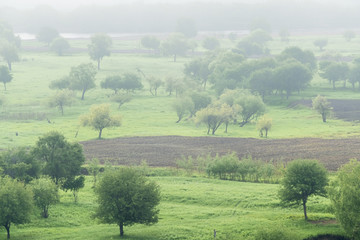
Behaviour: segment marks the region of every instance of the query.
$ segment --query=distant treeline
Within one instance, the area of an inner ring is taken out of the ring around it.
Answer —
[[[68,12],[61,12],[46,6],[39,6],[30,10],[20,10],[4,7],[0,9],[0,18],[13,26],[15,32],[23,32],[36,33],[45,25],[56,29],[61,32],[92,33],[96,32],[119,33],[174,32],[179,19],[186,18],[194,21],[198,31],[229,31],[249,29],[252,23],[259,19],[266,21],[274,32],[284,28],[290,30],[297,29],[357,28],[360,17],[360,6],[349,8],[326,4],[298,1],[275,1],[270,3],[247,4],[239,3],[185,3],[181,4],[161,3],[145,4],[147,3],[126,4],[111,6],[99,6],[93,5],[83,6]]]

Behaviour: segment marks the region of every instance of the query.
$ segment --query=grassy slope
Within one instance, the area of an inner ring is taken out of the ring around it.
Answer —
[[[162,200],[159,206],[160,211],[158,223],[152,226],[136,225],[125,227],[125,239],[152,239],[157,240],[186,239],[208,239],[212,237],[213,229],[217,229],[217,239],[250,239],[256,230],[266,227],[267,229],[274,228],[287,229],[297,234],[300,240],[307,236],[322,233],[334,233],[341,234],[342,232],[339,226],[335,224],[325,225],[319,225],[304,221],[301,207],[286,209],[279,207],[276,195],[279,185],[271,184],[261,184],[225,181],[196,177],[151,177],[161,186]],[[31,223],[18,226],[11,226],[12,240],[21,239],[45,239],[49,240],[56,239],[120,239],[118,226],[99,224],[90,217],[96,207],[92,187],[92,178],[87,177],[85,188],[79,193],[79,200],[77,204],[73,203],[71,193],[61,193],[61,202],[50,209],[50,215],[48,219],[39,218],[39,212],[35,212]],[[315,196],[308,202],[309,219],[314,220],[334,218],[328,211],[329,200]],[[5,239],[5,228],[0,228],[0,239]]]

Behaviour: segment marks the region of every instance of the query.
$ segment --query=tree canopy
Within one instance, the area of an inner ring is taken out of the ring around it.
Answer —
[[[18,49],[17,48],[15,44],[6,41],[2,41],[1,43],[0,41],[0,54],[8,65],[9,70],[11,71],[12,69],[12,63],[18,61],[19,61]]]
[[[82,91],[82,95],[81,100],[84,100],[85,93],[86,91],[95,87],[95,76],[97,73],[97,71],[94,65],[90,63],[86,64],[81,64],[75,67],[72,67],[69,75],[71,80],[70,85],[70,89],[74,90],[78,90]]]
[[[176,62],[177,56],[180,55],[185,55],[187,51],[189,48],[189,44],[186,38],[181,34],[171,34],[162,44],[162,48],[165,55],[173,55],[174,57],[174,62]]]
[[[69,43],[65,38],[61,37],[58,37],[54,39],[51,44],[51,49],[56,52],[59,56],[62,56],[64,51],[70,48],[70,44]]]
[[[59,32],[55,29],[51,27],[44,27],[40,29],[40,30],[36,36],[37,40],[41,42],[47,43],[49,45],[55,38],[59,37]]]
[[[91,44],[88,46],[90,58],[98,62],[97,63],[98,70],[100,70],[100,64],[104,56],[110,56],[110,48],[112,45],[112,41],[111,37],[105,34],[100,34],[100,33],[93,35],[91,38]]]
[[[319,95],[317,97],[312,100],[312,106],[317,112],[321,114],[323,122],[326,122],[327,117],[330,115],[332,108],[330,103],[327,99],[326,97]]]
[[[6,90],[6,84],[10,82],[13,78],[12,74],[10,72],[8,67],[4,66],[0,66],[0,83],[1,81],[4,85],[5,92]]]
[[[41,209],[41,216],[44,218],[48,218],[49,214],[48,213],[49,207],[59,201],[58,188],[54,182],[51,179],[47,178],[38,178],[40,179],[36,179],[31,182],[31,188],[34,195],[34,201],[35,205]]]

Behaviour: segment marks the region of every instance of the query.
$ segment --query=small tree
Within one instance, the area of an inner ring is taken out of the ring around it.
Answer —
[[[100,161],[96,158],[92,158],[89,164],[89,172],[93,177],[93,187],[96,187],[97,177],[98,173],[99,175],[100,169]]]
[[[220,47],[220,43],[218,39],[214,37],[208,37],[204,39],[202,44],[204,48],[208,50],[212,50],[216,49]]]
[[[326,192],[325,188],[328,183],[327,170],[315,160],[305,160],[301,159],[299,160],[295,160],[289,163],[286,170],[285,175],[281,183],[281,187],[279,191],[279,196],[282,203],[285,204],[297,205],[301,203],[303,207],[305,220],[308,220],[306,205],[309,197],[315,195],[325,196]]]
[[[7,239],[10,239],[10,228],[11,224],[23,224],[29,222],[32,211],[33,205],[33,197],[31,189],[25,187],[23,183],[19,182],[8,177],[3,177],[5,178],[0,178],[0,225],[5,227],[7,234]]]
[[[66,39],[62,37],[58,37],[53,40],[51,44],[51,49],[56,52],[59,56],[62,56],[64,51],[70,48],[70,44],[69,43]]]
[[[127,103],[131,101],[133,97],[131,95],[125,94],[121,94],[117,95],[113,95],[115,96],[111,97],[111,101],[113,101],[117,103],[118,103],[118,109],[122,108],[120,107],[122,106],[126,103]]]
[[[194,108],[194,104],[190,97],[186,97],[182,98],[176,99],[173,105],[174,110],[176,111],[178,119],[175,123],[179,123],[186,115],[191,113]]]
[[[157,38],[153,36],[144,36],[141,40],[141,45],[146,48],[153,49],[155,53],[159,48],[160,46],[160,40]]]
[[[99,205],[94,216],[99,219],[103,223],[114,224],[118,224],[120,231],[120,236],[124,235],[123,227],[137,223],[144,224],[149,224],[156,223],[158,219],[157,215],[159,211],[156,208],[160,201],[160,191],[158,186],[153,182],[148,181],[145,177],[135,170],[130,168],[123,168],[118,170],[106,172],[99,182],[95,190],[95,191]]]
[[[18,61],[19,61],[18,49],[17,48],[15,45],[6,41],[0,43],[0,54],[8,65],[9,70],[11,71],[12,69],[12,63]]]
[[[317,47],[319,47],[320,51],[323,51],[323,49],[326,45],[327,47],[328,41],[327,39],[317,39],[312,43]]]
[[[110,48],[112,45],[112,41],[111,37],[105,34],[96,34],[91,37],[91,44],[88,46],[90,58],[98,62],[97,63],[98,70],[100,70],[100,64],[104,56],[110,56]]]
[[[346,41],[350,42],[352,39],[356,37],[356,33],[354,31],[348,30],[344,32],[343,35],[346,40]]]
[[[237,99],[235,99],[234,103],[240,106],[242,110],[240,114],[240,115],[242,119],[240,123],[240,127],[242,127],[246,124],[250,122],[252,120],[264,114],[266,107],[260,96],[256,96],[246,91],[244,92],[240,92],[240,94]]]
[[[264,137],[264,135],[263,131],[265,131],[265,137],[266,139],[268,135],[268,131],[271,129],[272,125],[272,119],[265,115],[257,121],[257,127],[258,131],[259,129],[260,137]]]
[[[47,43],[48,47],[50,44],[55,38],[59,37],[59,34],[57,30],[53,28],[49,27],[43,27],[38,33],[36,37],[38,41]]]
[[[71,80],[72,79],[68,76],[65,76],[59,79],[55,80],[54,80],[50,82],[49,87],[51,89],[58,89],[62,90],[65,89],[70,88]]]
[[[317,111],[317,112],[321,114],[323,122],[326,122],[327,117],[330,115],[332,108],[330,102],[328,102],[327,98],[323,96],[318,95],[317,97],[312,100],[312,105],[313,109]]]
[[[72,91],[68,90],[59,90],[61,91],[57,91],[50,99],[49,102],[49,106],[58,108],[62,115],[64,115],[64,106],[70,106],[72,102],[73,96],[74,98],[74,94]]]
[[[152,95],[153,96],[157,96],[157,92],[158,88],[164,84],[164,83],[160,78],[152,77],[148,77],[147,80],[149,84],[149,90]]]
[[[90,64],[81,64],[75,67],[72,67],[70,73],[71,82],[70,85],[70,89],[74,90],[78,90],[82,91],[82,95],[81,100],[84,100],[84,96],[86,91],[95,87],[95,76],[97,72],[96,69],[93,64],[89,63]]]
[[[77,203],[78,195],[78,191],[82,188],[84,187],[85,177],[81,175],[81,176],[70,178],[66,179],[66,180],[62,185],[62,189],[66,190],[65,191],[69,190],[72,191],[74,199],[74,202]]]
[[[5,92],[6,90],[6,85],[9,81],[10,83],[12,79],[13,78],[10,72],[8,67],[4,66],[0,66],[0,83],[1,81],[4,85]]]
[[[47,178],[38,178],[40,179],[36,179],[31,182],[31,186],[34,196],[34,204],[42,210],[41,215],[44,218],[48,218],[49,214],[48,213],[49,207],[59,201],[58,188],[54,182],[51,179]]]
[[[165,55],[173,55],[173,61],[176,62],[177,56],[180,55],[185,55],[187,50],[189,49],[189,44],[182,34],[171,34],[162,44],[162,48]]]
[[[90,126],[94,129],[99,131],[98,139],[101,139],[102,132],[104,128],[114,127],[122,125],[121,124],[121,120],[120,116],[115,117],[111,116],[110,115],[110,108],[108,104],[103,104],[99,105],[94,105],[90,108],[90,112],[86,115],[82,116],[81,120],[80,120],[83,126]]]

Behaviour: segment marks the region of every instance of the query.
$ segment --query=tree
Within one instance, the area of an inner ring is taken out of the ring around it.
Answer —
[[[348,163],[342,166],[338,172],[335,180],[331,181],[328,191],[331,202],[334,208],[337,221],[339,221],[342,227],[345,231],[351,238],[356,240],[360,239],[360,228],[359,230],[360,222],[360,177],[359,179],[360,171],[360,162],[353,159]]]
[[[165,83],[159,78],[158,78],[151,76],[152,77],[148,77],[147,80],[149,84],[149,90],[152,95],[153,96],[157,96],[157,92],[158,88],[162,86]]]
[[[328,40],[326,39],[320,38],[322,39],[317,39],[312,43],[316,46],[319,47],[320,51],[323,51],[323,48],[328,44]]]
[[[70,48],[70,44],[69,43],[65,38],[61,37],[58,37],[54,39],[51,44],[51,49],[56,52],[59,56],[62,56],[64,51]]]
[[[349,72],[348,78],[349,82],[352,84],[353,90],[355,87],[355,83],[359,83],[359,90],[360,88],[360,64],[356,63],[354,65],[350,67]]]
[[[97,61],[98,70],[100,70],[100,63],[102,60],[104,56],[110,56],[110,49],[109,49],[112,45],[112,41],[111,37],[105,34],[96,34],[91,37],[91,44],[88,46],[90,58],[96,61]]]
[[[118,103],[118,109],[120,109],[120,107],[126,103],[131,101],[133,97],[130,95],[126,94],[122,94],[120,95],[114,95],[111,99],[111,101],[113,101],[117,103]]]
[[[280,199],[283,204],[288,204],[297,205],[301,203],[303,207],[304,215],[306,221],[308,219],[306,205],[309,197],[314,195],[325,196],[326,192],[325,188],[328,184],[327,170],[316,160],[305,160],[301,159],[299,160],[295,160],[289,163],[288,163],[284,177],[281,183],[281,187],[279,191],[279,195]]]
[[[203,92],[193,92],[189,94],[189,96],[191,99],[193,103],[193,107],[191,108],[189,108],[190,114],[191,112],[191,117],[197,114],[196,113],[196,112],[206,107],[211,103],[212,99],[207,93]]]
[[[348,30],[344,32],[343,35],[346,40],[346,41],[350,42],[352,39],[356,37],[356,33],[354,31]]]
[[[50,206],[58,202],[59,201],[58,188],[54,182],[51,179],[47,178],[38,178],[40,179],[36,179],[31,182],[31,187],[34,197],[34,201],[35,205],[41,209],[41,216],[44,218],[48,218],[49,214],[48,211]]]
[[[214,37],[208,37],[204,39],[202,43],[203,47],[208,50],[215,50],[215,49],[220,47],[220,43],[218,39]]]
[[[80,174],[81,166],[84,162],[85,158],[83,154],[82,146],[78,143],[70,143],[66,140],[64,136],[57,132],[49,132],[43,136],[38,139],[35,146],[32,151],[33,155],[44,164],[43,170],[43,174],[50,176],[56,185],[61,184],[67,179],[71,179]]]
[[[79,190],[84,187],[85,177],[81,175],[81,176],[69,178],[66,179],[62,186],[62,190],[63,188],[66,192],[68,190],[72,191],[74,199],[74,202],[77,203],[78,193]]]
[[[82,91],[82,95],[81,100],[84,100],[84,96],[86,91],[95,87],[95,76],[97,72],[96,69],[93,64],[89,63],[90,64],[81,64],[75,67],[72,67],[70,73],[71,82],[70,85],[70,89],[74,90],[78,90]]]
[[[308,67],[311,72],[315,72],[317,69],[317,64],[315,56],[313,52],[306,50],[302,50],[301,48],[297,47],[289,47],[284,50],[280,53],[279,59],[280,61],[287,62],[291,59],[295,59],[301,63]]]
[[[18,148],[16,149],[12,149],[7,151],[3,151],[0,155],[0,168],[2,169],[2,173],[14,179],[28,183],[33,179],[39,177],[41,168],[40,162],[36,159],[29,153],[23,148]]]
[[[117,94],[118,90],[120,89],[122,84],[122,80],[121,76],[117,75],[113,75],[115,76],[110,76],[105,78],[105,80],[100,83],[101,88],[108,89],[112,89],[114,92],[114,94]]]
[[[49,83],[49,88],[52,89],[58,89],[62,90],[65,89],[70,88],[71,80],[73,80],[69,77],[71,76],[65,76],[61,78],[56,80],[51,81],[50,85]]]
[[[50,99],[49,102],[49,106],[52,107],[57,107],[61,113],[62,117],[64,114],[64,106],[70,106],[72,102],[73,96],[74,98],[74,94],[72,91],[65,89],[67,90],[60,90],[55,93]]]
[[[144,36],[141,40],[141,45],[146,48],[148,48],[154,50],[155,53],[159,48],[160,46],[160,40],[157,38],[153,36]]]
[[[174,62],[176,62],[178,54],[179,55],[185,55],[187,50],[189,49],[189,45],[187,41],[182,34],[171,34],[162,44],[162,48],[165,55],[173,55],[174,57]]]
[[[118,170],[106,172],[99,182],[95,189],[95,193],[97,197],[98,207],[94,216],[99,219],[103,223],[114,224],[118,224],[120,231],[120,236],[124,235],[123,227],[137,223],[144,224],[150,224],[158,222],[158,215],[159,210],[156,208],[160,201],[160,192],[159,187],[153,182],[148,180],[136,170],[129,168],[122,168]]]
[[[323,96],[318,95],[317,97],[312,100],[312,105],[313,109],[317,111],[317,112],[321,114],[323,122],[326,122],[326,117],[330,115],[332,108],[330,102],[328,102],[327,98]]]
[[[56,38],[59,37],[59,34],[57,30],[53,28],[49,27],[45,27],[41,28],[36,37],[38,41],[47,43],[48,47],[52,41]]]
[[[240,106],[242,110],[240,114],[241,118],[240,127],[242,127],[246,124],[250,122],[252,120],[264,114],[266,106],[265,105],[260,96],[256,96],[252,94],[248,91],[241,91],[237,90],[238,94],[237,98],[234,100],[234,104],[236,104]]]
[[[199,83],[205,90],[208,79],[210,75],[212,72],[209,67],[210,63],[211,63],[212,59],[211,57],[204,57],[200,58],[197,58],[185,64],[184,72],[186,76],[187,76]]]
[[[268,135],[268,131],[271,129],[272,125],[272,119],[265,115],[257,121],[257,127],[258,131],[259,129],[260,137],[264,137],[264,135],[263,131],[265,131],[265,137],[266,139]]]
[[[336,62],[332,62],[327,65],[322,73],[320,73],[320,76],[324,78],[329,80],[330,83],[331,81],[333,85],[333,89],[335,89],[335,83],[338,81],[343,80],[344,82],[344,88],[345,86],[346,80],[348,76],[349,72],[349,68],[347,64],[347,63]]]
[[[131,91],[139,90],[143,88],[143,85],[139,76],[139,75],[132,73],[127,73],[123,74],[121,83],[120,88],[121,89],[125,90],[128,94]]]
[[[90,112],[86,115],[83,115],[80,121],[83,126],[89,126],[93,128],[94,129],[99,131],[98,139],[101,139],[102,132],[104,128],[114,127],[122,125],[121,124],[121,120],[120,116],[115,117],[111,116],[110,115],[110,108],[108,104],[103,104],[99,105],[94,105],[90,108]]]
[[[10,228],[11,224],[23,224],[29,222],[31,216],[33,204],[33,196],[30,188],[25,187],[23,183],[12,179],[8,177],[3,177],[5,178],[0,178],[0,225],[5,227],[7,234],[7,239],[10,239]]]
[[[271,92],[274,88],[275,87],[273,75],[273,70],[270,68],[265,68],[253,71],[248,80],[249,86],[251,90],[258,92],[261,96],[263,101],[264,101],[266,93]]]
[[[194,37],[197,35],[197,31],[196,24],[194,20],[189,18],[182,18],[177,20],[176,32],[182,33],[185,37],[190,38]]]
[[[12,63],[18,61],[19,61],[18,51],[17,47],[13,44],[5,41],[0,43],[0,54],[3,58],[5,62],[7,62],[9,70],[11,71],[12,69]]]
[[[10,83],[12,79],[13,78],[10,72],[8,67],[4,66],[0,66],[0,83],[1,81],[4,85],[5,92],[6,90],[6,85],[9,81]]]
[[[286,29],[282,29],[281,31],[280,29],[279,35],[282,42],[288,42],[290,41],[289,36],[290,38],[290,34],[288,30]]]
[[[0,41],[3,40],[4,40],[15,45],[18,49],[20,47],[21,43],[21,39],[19,36],[15,36],[15,35],[11,26],[8,24],[4,22],[0,22]]]
[[[93,187],[96,187],[97,177],[98,173],[99,175],[100,169],[100,162],[97,158],[93,158],[90,160],[89,167],[89,172],[93,177]]]
[[[190,97],[183,97],[185,98],[180,98],[174,101],[173,107],[177,114],[178,118],[179,119],[175,122],[178,123],[187,115],[187,114],[192,112],[194,108],[194,104]]]

